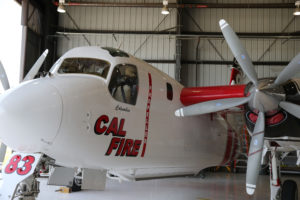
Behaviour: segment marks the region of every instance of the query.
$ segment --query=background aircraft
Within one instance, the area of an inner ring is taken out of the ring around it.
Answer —
[[[15,151],[3,168],[3,185],[1,189],[1,198],[8,199],[37,196],[39,191],[36,177],[49,166],[53,166],[49,179],[49,184],[81,186],[82,189],[104,189],[106,176],[124,180],[133,180],[174,175],[197,174],[201,169],[211,166],[224,165],[234,159],[239,149],[239,142],[237,134],[222,115],[215,112],[246,104],[246,116],[247,124],[252,136],[247,169],[246,185],[248,194],[254,194],[258,172],[263,155],[270,151],[272,199],[281,194],[287,200],[289,194],[296,195],[297,187],[293,181],[286,181],[280,191],[278,151],[288,152],[300,149],[296,128],[286,133],[286,126],[294,125],[298,128],[297,124],[300,111],[296,104],[299,96],[298,80],[289,80],[299,67],[300,55],[296,56],[277,78],[258,80],[252,64],[246,51],[231,28],[225,21],[221,20],[220,25],[225,38],[244,72],[251,81],[249,85],[190,88],[185,88],[174,80],[146,63],[122,51],[110,48],[90,47],[81,47],[73,49],[64,54],[53,66],[50,71],[39,78],[32,80],[37,73],[46,56],[47,51],[41,56],[19,86],[8,90],[0,96],[0,114],[1,140]],[[8,82],[2,67],[2,82],[5,88],[9,88]]]

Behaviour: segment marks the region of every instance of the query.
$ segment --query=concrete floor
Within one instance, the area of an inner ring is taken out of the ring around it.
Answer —
[[[46,179],[40,179],[41,183],[41,192],[38,198],[40,200],[52,200],[56,199],[67,200],[84,200],[82,199],[91,200],[115,200],[119,199],[126,200],[201,200],[245,200],[249,199],[254,200],[264,200],[269,199],[269,176],[260,176],[258,182],[257,190],[253,196],[248,196],[245,191],[245,174],[213,173],[206,174],[205,180],[198,177],[190,177],[174,178],[150,180],[134,182],[125,182],[119,183],[118,181],[107,179],[106,191],[84,191],[65,194],[59,192],[55,192],[59,187],[46,185]],[[294,179],[300,186],[300,176],[294,175],[295,176],[288,175],[290,176],[283,176],[283,180],[288,179]]]

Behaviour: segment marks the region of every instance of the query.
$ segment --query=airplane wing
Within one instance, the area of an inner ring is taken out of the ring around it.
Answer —
[[[198,103],[208,101],[221,99],[234,98],[239,98],[246,97],[245,91],[246,85],[230,85],[226,86],[219,86],[201,87],[183,88],[180,95],[180,99],[183,105],[187,106]]]
[[[187,106],[177,110],[175,113],[176,116],[190,116],[220,111],[244,104],[249,101],[250,97],[245,92],[246,85],[232,85],[228,86],[219,86],[203,87],[183,88],[181,92],[180,99],[183,105]],[[222,101],[222,103],[219,102]]]

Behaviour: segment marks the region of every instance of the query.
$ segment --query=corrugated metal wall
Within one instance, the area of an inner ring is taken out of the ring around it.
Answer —
[[[199,31],[199,27],[206,32],[220,32],[218,20],[225,18],[236,32],[259,32],[263,33],[272,32],[292,32],[299,31],[300,23],[300,18],[293,16],[293,9],[200,9],[189,9],[188,14],[183,11],[184,26],[183,30],[194,31]],[[283,39],[268,39],[252,38],[250,39],[241,39],[250,56],[253,61],[290,61],[300,50],[300,41],[292,39],[291,40]],[[222,65],[210,65],[198,64],[196,70],[196,65],[182,65],[182,75],[185,85],[190,86],[203,86],[228,84],[230,75],[230,66]],[[226,42],[222,39],[209,39],[212,44],[205,38],[201,38],[198,47],[198,56],[196,53],[198,38],[183,41],[184,45],[183,58],[189,60],[215,60],[224,60],[229,61],[233,60],[233,56]],[[264,77],[276,76],[284,66],[255,66],[259,78]],[[198,26],[192,21],[190,15],[197,22]],[[231,2],[236,3],[242,1],[227,1],[224,3]],[[215,48],[220,52],[218,53]]]
[[[165,16],[160,13],[162,9],[158,8],[122,8],[92,7],[68,7],[67,11],[77,24],[80,29],[87,30],[110,30],[147,31],[159,31],[176,27],[176,22],[177,10],[172,8],[170,15]],[[106,46],[118,48],[130,53],[141,59],[149,59],[153,60],[164,59],[174,60],[175,56],[175,40],[174,36],[162,35],[140,35],[118,34],[86,34],[86,37],[91,44],[91,45],[102,46]],[[88,45],[88,42],[84,39],[82,35],[69,35],[66,37],[60,37],[58,44],[58,55],[61,55],[69,49],[74,47]],[[59,19],[59,26],[67,28],[76,29],[75,25],[66,14],[60,14]],[[175,76],[175,64],[154,64],[154,66],[173,77]],[[139,2],[155,3],[162,2],[159,0],[151,1],[135,1],[134,3]],[[116,3],[121,2],[129,2],[133,3],[132,1],[115,1]]]
[[[236,32],[260,32],[264,33],[269,32],[292,32],[299,31],[300,17],[296,18],[292,15],[294,9],[186,9],[189,14],[196,21],[197,25],[193,22],[186,12],[181,13],[183,31],[199,31],[198,25],[206,32],[220,32],[218,21],[223,18],[227,20]],[[67,7],[67,11],[77,24],[80,29],[89,30],[112,30],[146,31],[165,30],[171,28],[175,30],[177,22],[177,17],[178,13],[176,9],[171,9],[171,14],[166,17],[160,14],[161,8],[124,8],[80,7]],[[86,38],[92,45],[103,46],[110,46],[121,49],[130,53],[141,59],[160,60],[175,60],[176,38],[170,35],[95,34],[85,34]],[[290,61],[300,50],[300,40],[250,38],[252,39],[242,39],[242,43],[246,46],[250,56],[253,61]],[[198,53],[196,56],[196,49],[198,41],[198,37],[190,37],[183,40],[182,45],[182,60],[224,60],[229,61],[233,60],[233,56],[226,43],[223,39],[213,39],[201,38],[198,47]],[[192,64],[187,64],[182,66],[181,74],[183,85],[190,86],[197,86],[220,85],[228,84],[230,73],[230,65],[216,65]],[[88,45],[88,43],[81,34],[75,35],[60,36],[58,42],[58,55],[61,55],[69,49],[78,46]],[[265,77],[274,76],[281,71],[282,66],[255,66],[259,77]],[[245,0],[216,0],[209,3],[282,3],[282,0],[266,0],[262,1],[258,0],[253,1]],[[75,25],[66,14],[60,14],[59,19],[59,26],[72,29],[76,29]],[[175,64],[155,64],[153,65],[173,77],[175,76]],[[115,3],[161,3],[161,0],[114,0]]]

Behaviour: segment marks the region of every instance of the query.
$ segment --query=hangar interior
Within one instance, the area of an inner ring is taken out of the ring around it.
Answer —
[[[24,77],[36,60],[45,49],[49,49],[49,54],[41,70],[48,71],[56,60],[71,48],[82,46],[91,46],[112,47],[123,50],[149,63],[180,82],[186,87],[203,86],[228,85],[233,61],[233,56],[219,28],[219,19],[225,19],[232,26],[246,48],[253,62],[259,78],[277,76],[281,71],[299,51],[300,47],[300,17],[293,15],[295,7],[295,0],[266,0],[262,1],[234,0],[195,1],[181,0],[169,0],[168,5],[170,13],[166,15],[161,15],[162,5],[162,0],[124,0],[102,1],[95,0],[89,1],[66,1],[64,5],[66,12],[62,13],[57,12],[58,1],[44,0],[19,0],[18,2],[22,7],[22,25],[23,29],[22,52],[21,75]],[[242,122],[238,119],[241,132],[243,132]],[[247,83],[249,79],[245,78],[244,82]]]
[[[219,20],[224,19],[232,26],[246,48],[252,60],[259,78],[270,77],[276,77],[289,62],[300,52],[300,17],[293,15],[295,4],[295,0],[212,0],[208,1],[198,0],[168,0],[169,15],[161,15],[162,5],[162,0],[64,0],[65,13],[56,12],[60,1],[44,0],[16,0],[22,7],[22,40],[21,79],[25,76],[35,62],[45,49],[49,49],[49,54],[40,71],[48,71],[59,57],[72,48],[82,46],[90,46],[111,47],[125,51],[151,64],[155,67],[181,83],[186,87],[228,85],[231,72],[231,68],[234,64],[234,58],[221,32],[219,25]],[[244,131],[241,120],[239,119],[240,132]],[[247,83],[249,79],[245,78],[244,82]]]
[[[50,52],[43,67],[43,71],[48,71],[56,60],[71,48],[82,46],[89,46],[112,47],[120,49],[133,55],[140,59],[144,60],[183,84],[186,87],[228,85],[233,64],[233,55],[221,32],[219,25],[219,19],[226,19],[240,38],[249,54],[259,78],[276,77],[289,62],[298,54],[300,47],[300,17],[293,15],[296,1],[290,0],[266,0],[262,1],[232,0],[199,1],[173,0],[168,0],[170,15],[161,15],[162,5],[162,0],[145,0],[83,1],[66,1],[65,7],[66,13],[57,13],[57,2],[25,0],[22,3],[22,23],[27,40],[23,40],[25,48],[24,67],[24,76],[43,51],[47,48]],[[243,132],[242,122],[237,125]],[[244,75],[244,84],[249,81]]]
[[[69,49],[79,46],[106,46],[118,48],[148,62],[177,80],[186,86],[199,86],[222,85],[228,84],[230,75],[230,68],[233,63],[233,56],[221,33],[218,20],[223,19],[227,20],[240,37],[252,60],[258,73],[259,78],[276,76],[298,52],[299,46],[299,18],[292,14],[295,8],[294,1],[290,0],[276,0],[254,1],[243,0],[201,1],[169,1],[170,15],[161,15],[162,2],[158,0],[114,1],[66,1],[66,13],[58,14],[55,3],[45,0],[41,1],[25,0],[22,3],[22,23],[26,40],[24,42],[26,55],[24,59],[25,74],[45,48],[50,49],[50,54],[44,66],[44,70],[50,69],[55,60]],[[181,6],[175,6],[177,2]]]

